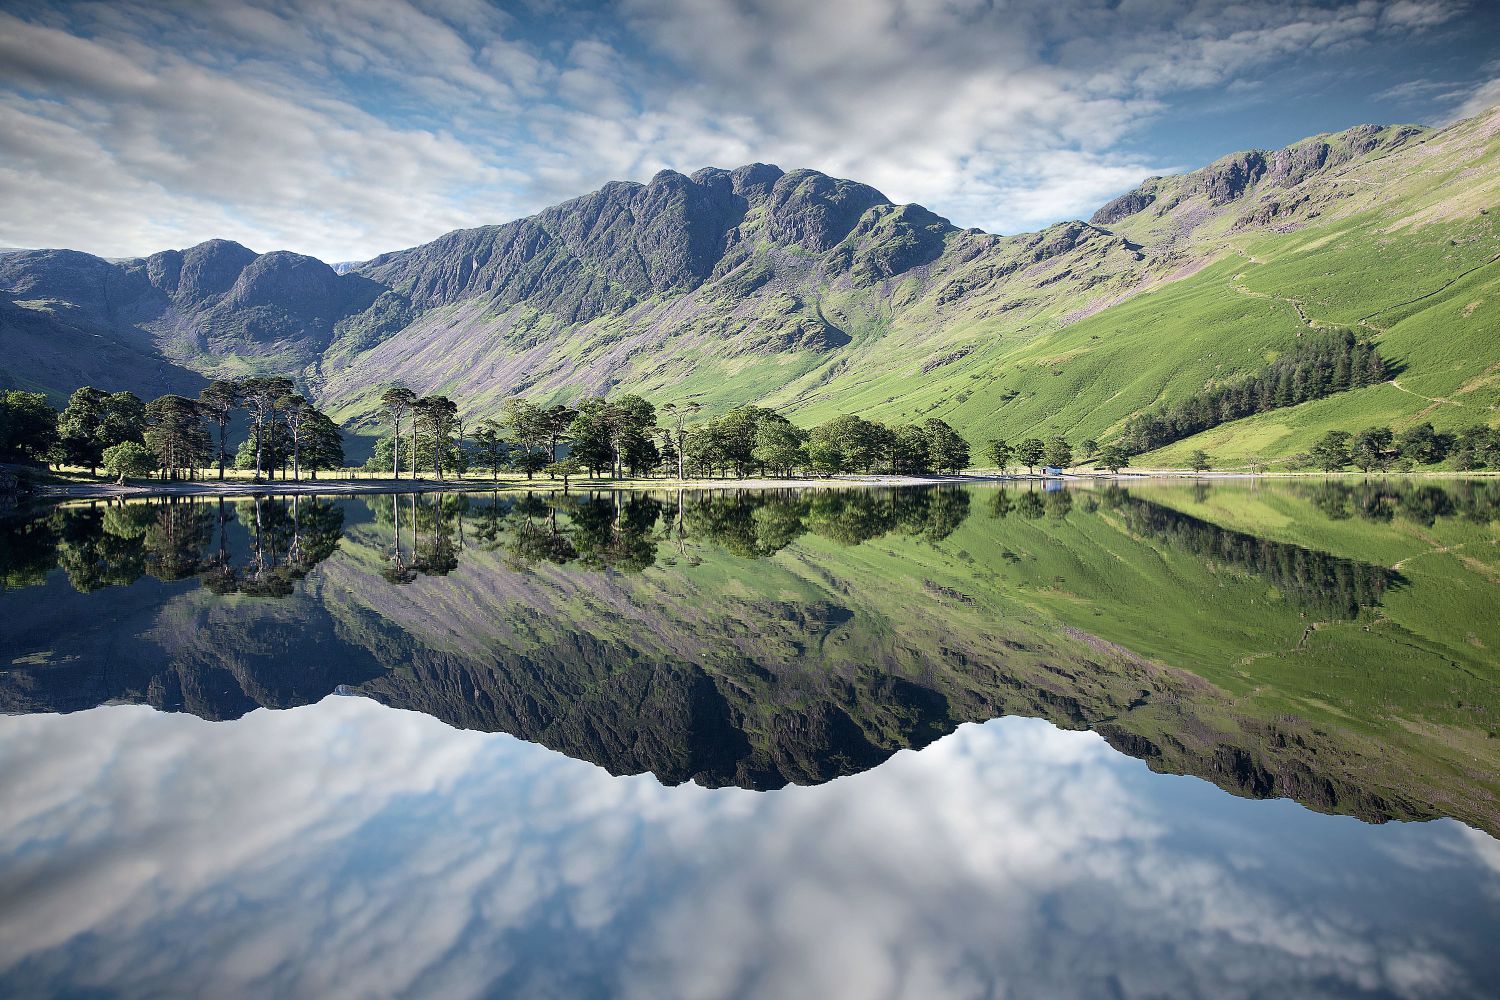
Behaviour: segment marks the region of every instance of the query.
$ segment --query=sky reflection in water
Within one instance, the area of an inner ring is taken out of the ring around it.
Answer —
[[[1199,780],[1156,775],[1090,733],[1063,732],[1040,720],[1006,719],[965,727],[921,752],[903,751],[875,770],[827,784],[765,793],[662,786],[650,775],[622,777],[509,737],[457,731],[423,715],[384,708],[362,698],[331,697],[316,705],[216,724],[133,706],[5,719],[0,729],[0,858],[0,991],[32,995],[102,989],[133,995],[619,995],[643,997],[1210,995],[1288,994],[1480,995],[1500,971],[1491,936],[1500,895],[1500,843],[1451,821],[1378,826],[1311,813],[1292,803],[1241,801]]]

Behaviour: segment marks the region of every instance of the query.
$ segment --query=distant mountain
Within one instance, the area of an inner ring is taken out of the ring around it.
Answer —
[[[1492,113],[1439,130],[1366,125],[1274,150],[1238,152],[1192,174],[1151,179],[1082,220],[1008,238],[956,227],[918,205],[899,206],[866,184],[762,164],[657,175],[647,184],[617,182],[523,220],[450,233],[432,243],[335,268],[290,252],[258,254],[224,240],[117,264],[69,251],[28,251],[0,257],[0,293],[16,304],[0,316],[0,335],[14,338],[23,309],[36,329],[69,326],[143,359],[134,367],[85,356],[68,366],[34,332],[6,357],[6,379],[63,394],[81,377],[108,387],[164,384],[184,371],[206,375],[267,371],[291,374],[347,421],[365,426],[381,384],[397,378],[422,393],[449,392],[473,412],[490,412],[509,395],[574,395],[628,387],[661,400],[693,398],[719,409],[747,401],[777,406],[808,422],[845,410],[897,421],[941,415],[973,437],[1051,433],[1108,438],[1130,416],[1256,369],[1312,328],[1351,328],[1404,369],[1399,381],[1251,418],[1254,441],[1216,427],[1216,454],[1284,454],[1350,413],[1399,424],[1422,418],[1452,424],[1487,418],[1499,401],[1496,279],[1497,115]]]

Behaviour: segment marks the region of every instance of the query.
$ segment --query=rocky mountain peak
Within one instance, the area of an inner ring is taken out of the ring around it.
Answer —
[[[257,259],[255,252],[233,241],[221,239],[214,239],[196,245],[184,251],[176,251],[178,265],[171,288],[158,285],[176,300],[192,303],[199,303],[225,294],[236,284],[242,271]],[[168,260],[157,263],[164,278],[170,273]],[[158,254],[155,258],[164,258],[167,254]],[[148,274],[152,271],[148,260]]]
[[[1188,198],[1199,198],[1216,208],[1240,201],[1265,188],[1293,188],[1314,176],[1334,170],[1358,158],[1400,148],[1429,131],[1416,126],[1390,126],[1360,125],[1345,131],[1315,136],[1276,150],[1249,149],[1230,154],[1199,170],[1174,177],[1153,177],[1101,207],[1089,220],[1092,225],[1108,226],[1138,214],[1153,206],[1159,215],[1167,213]]]

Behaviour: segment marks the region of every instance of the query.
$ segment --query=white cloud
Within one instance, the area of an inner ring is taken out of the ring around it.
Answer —
[[[1500,104],[1500,77],[1482,84],[1465,97],[1450,117],[1455,120],[1476,116],[1492,109]]]
[[[1008,232],[1079,214],[1166,164],[1121,148],[1183,91],[1227,85],[1276,60],[1338,52],[1376,36],[1427,30],[1451,22],[1467,5],[1447,0],[1231,3],[1226,0],[1020,0],[999,4],[973,0],[624,0],[614,9],[554,0],[505,10],[481,0],[240,0],[180,6],[123,0],[0,14],[0,103],[16,130],[0,132],[0,192],[11,209],[0,222],[0,244],[70,246],[123,256],[225,235],[259,249],[286,247],[342,260],[418,242],[455,227],[505,220],[617,178],[647,179],[655,170],[766,161],[817,168],[872,183],[898,200],[921,202],[959,223]]]

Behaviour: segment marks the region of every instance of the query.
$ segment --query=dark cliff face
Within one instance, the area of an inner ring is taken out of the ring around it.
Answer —
[[[1104,205],[1089,218],[1089,223],[1098,226],[1106,226],[1143,211],[1156,201],[1156,196],[1153,187],[1160,178],[1153,177],[1149,179],[1139,188],[1114,199]]]
[[[257,258],[255,253],[237,243],[225,240],[211,240],[183,251],[164,251],[148,258],[144,261],[146,274],[154,284],[177,302],[185,305],[201,303],[223,295],[233,287],[243,270]]]
[[[142,273],[85,253],[68,250],[37,250],[17,252],[0,257],[0,291],[7,297],[18,301],[55,303],[66,307],[77,321],[87,323],[110,323],[121,317],[141,317],[166,306],[168,300]]]
[[[649,296],[688,292],[744,262],[749,228],[758,242],[818,254],[834,249],[853,232],[870,209],[892,204],[874,188],[807,170],[785,173],[775,166],[754,163],[731,171],[708,167],[689,176],[662,170],[648,184],[613,182],[592,193],[512,223],[450,233],[432,243],[375,258],[356,270],[361,274],[408,297],[417,308],[431,308],[485,295],[507,305],[525,303],[570,324],[624,310]],[[877,268],[890,274],[936,256],[951,225],[913,205],[913,217]]]
[[[867,210],[877,205],[890,205],[889,200],[879,192],[863,184],[832,178],[812,170],[797,170],[783,176],[774,185],[767,202],[767,233],[776,244],[798,246],[808,251],[821,252],[831,249],[849,234]]]

